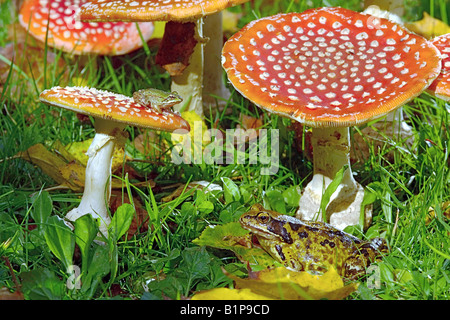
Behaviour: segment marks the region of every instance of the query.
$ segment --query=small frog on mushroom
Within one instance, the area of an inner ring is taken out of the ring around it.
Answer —
[[[168,109],[177,104],[183,101],[176,91],[170,92],[165,91],[154,88],[148,88],[139,90],[133,93],[133,98],[135,102],[139,104],[148,108],[151,108],[160,113],[164,110]]]

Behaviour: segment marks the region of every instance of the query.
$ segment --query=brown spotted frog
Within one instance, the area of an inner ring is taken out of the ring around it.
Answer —
[[[142,89],[137,91],[133,93],[133,98],[135,102],[147,107],[151,108],[160,113],[164,110],[169,108],[176,104],[180,103],[183,99],[179,96],[177,92],[168,92],[161,90],[153,88],[148,88],[146,89]]]
[[[365,241],[322,222],[306,222],[287,215],[283,215],[273,211],[267,210],[259,204],[254,204],[249,211],[240,217],[242,227],[252,232],[256,237],[261,247],[277,260],[289,268],[300,271],[310,271],[314,273],[321,273],[327,270],[330,266],[334,266],[338,273],[345,278],[354,279],[364,274],[366,268],[383,253],[388,252],[388,246],[383,238],[375,238],[370,241]]]

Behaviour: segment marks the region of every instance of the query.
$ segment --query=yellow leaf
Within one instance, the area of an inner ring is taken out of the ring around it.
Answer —
[[[242,14],[240,13],[235,13],[227,10],[223,10],[225,11],[222,11],[222,28],[224,33],[234,33],[238,31],[239,30],[238,25],[239,20],[242,16]]]
[[[79,147],[75,148],[78,152],[66,154],[67,151],[56,143],[56,152],[63,157],[61,157],[50,151],[43,144],[37,144],[32,146],[26,150],[15,155],[32,163],[40,168],[43,172],[54,180],[59,186],[59,187],[68,188],[76,192],[83,192],[85,181],[85,165],[79,162],[86,162],[86,159],[79,161],[77,160],[81,158]],[[119,189],[123,187],[123,182],[119,179],[113,178],[111,182],[112,189]],[[118,160],[123,158],[123,151],[116,151],[115,154],[117,158],[116,162],[116,166],[122,166],[122,160]],[[150,180],[132,184],[139,187],[148,185],[151,187],[156,184]],[[80,143],[81,147],[84,143]],[[72,160],[74,156],[76,160]]]
[[[450,219],[450,201],[446,201],[442,203],[441,202],[440,209],[442,213],[442,216],[448,219]],[[436,208],[430,207],[428,211],[428,213],[426,217],[425,216],[425,221],[426,225],[427,225],[436,218],[436,214],[435,209]]]
[[[70,189],[77,192],[81,192],[84,190],[85,178],[85,167],[77,162],[72,162],[67,164],[62,167],[60,167],[59,171],[61,175],[67,183],[64,183],[69,186],[70,184]]]
[[[155,21],[154,24],[154,30],[151,37],[152,39],[155,38],[161,38],[163,37],[166,23],[165,21]]]
[[[191,129],[189,134],[171,133],[171,141],[175,146],[174,151],[179,153],[182,149],[183,151],[183,157],[189,157],[184,152],[191,152],[191,156],[195,158],[202,155],[203,149],[211,142],[211,138],[206,124],[198,114],[194,111],[186,111],[181,113],[181,115],[189,124]],[[192,160],[185,159],[186,162],[191,162]],[[198,145],[201,143],[201,146]]]
[[[450,27],[444,22],[438,19],[431,17],[428,13],[424,12],[423,19],[415,22],[409,23],[405,23],[405,25],[409,30],[419,34],[428,39],[434,38],[434,37],[445,34],[450,33]]]
[[[192,143],[197,136],[201,138],[203,147],[208,144],[211,140],[209,133],[207,132],[208,128],[205,122],[200,115],[199,115],[194,111],[185,111],[180,114],[189,124],[192,130],[190,130],[189,135]],[[181,143],[184,141],[186,135],[173,133],[172,136],[172,141],[174,144]]]
[[[75,190],[78,190],[78,186],[65,179],[61,173],[61,169],[68,164],[64,160],[48,150],[43,144],[37,144],[32,146],[25,151],[19,152],[16,156],[24,159],[32,163],[37,166],[47,175],[57,182],[59,185],[68,187]]]
[[[88,157],[86,153],[93,140],[94,139],[89,139],[83,141],[71,143],[65,147],[68,152],[78,161],[85,166],[87,165]],[[124,155],[124,149],[116,147],[113,154],[112,167],[112,172],[119,168],[123,165]]]
[[[192,296],[191,300],[267,300],[271,298],[253,292],[249,289],[241,289],[219,288],[214,288],[216,289],[206,290],[198,292]]]
[[[278,268],[265,269],[258,272],[251,272],[248,278],[243,279],[232,275],[226,275],[234,280],[236,287],[242,289],[246,288],[257,294],[269,297],[275,299],[298,300],[311,299],[328,299],[335,300],[344,298],[357,289],[358,283],[352,283],[348,285],[344,285],[343,281],[335,269],[332,268],[322,275],[313,275],[304,271],[296,271],[290,270],[284,267],[276,267]]]
[[[74,77],[73,79],[72,77],[72,82],[74,86],[87,86],[88,84],[87,80],[83,78],[79,77]]]

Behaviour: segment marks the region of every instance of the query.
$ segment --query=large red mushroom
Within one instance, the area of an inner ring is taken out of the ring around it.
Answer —
[[[430,41],[440,52],[442,56],[442,65],[441,72],[434,82],[428,87],[427,91],[432,94],[441,99],[446,101],[450,101],[450,33],[436,37]]]
[[[80,54],[93,53],[103,55],[120,55],[128,53],[137,49],[142,46],[142,41],[148,41],[153,32],[153,23],[147,22],[138,24],[127,22],[86,23],[74,20],[79,8],[87,1],[83,0],[66,1],[62,0],[26,0],[21,7],[19,14],[19,22],[32,36],[43,42],[47,42],[48,45],[73,54]],[[141,33],[139,35],[138,26]]]
[[[349,127],[360,124],[385,115],[417,96],[436,78],[440,70],[440,56],[436,48],[425,39],[388,20],[380,19],[379,29],[367,21],[371,16],[340,8],[322,8],[308,10],[302,13],[281,14],[253,21],[231,37],[225,44],[223,50],[223,65],[233,86],[243,95],[263,109],[290,118],[313,128],[311,137],[314,157],[314,173],[312,179],[303,190],[296,217],[306,220],[324,219],[339,229],[343,229],[347,226],[359,224],[361,211],[365,212],[365,226],[370,222],[371,212],[362,208],[364,189],[354,178],[349,164]],[[343,180],[331,197],[325,211],[320,213],[320,206],[323,193],[339,171],[344,167]]]

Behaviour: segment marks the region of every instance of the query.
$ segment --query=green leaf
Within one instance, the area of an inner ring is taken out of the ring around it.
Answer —
[[[284,190],[283,194],[284,200],[287,205],[291,207],[297,207],[299,204],[301,192],[300,186],[296,185],[294,185]]]
[[[183,250],[181,254],[182,258],[182,262],[180,264],[180,269],[183,269],[189,277],[189,282],[192,283],[195,279],[199,278],[204,277],[209,274],[209,265],[210,257],[205,248],[206,247],[191,247]]]
[[[227,177],[222,177],[221,179],[223,183],[224,187],[224,192],[225,202],[228,204],[235,201],[239,201],[241,197],[238,186],[229,178]]]
[[[72,261],[75,245],[75,237],[74,235],[68,226],[66,226],[63,220],[56,216],[52,216],[47,219],[47,224],[45,225],[45,229],[44,234],[46,242],[53,254],[63,263],[67,270],[70,265],[72,265]]]
[[[46,191],[41,191],[33,197],[32,201],[33,205],[31,212],[31,216],[39,228],[40,232],[43,230],[43,226],[46,222],[49,216],[51,215],[53,207],[52,200],[48,192]]]
[[[128,231],[134,216],[135,211],[133,205],[126,203],[124,203],[117,209],[113,216],[111,223],[109,227],[109,234],[112,238],[114,242],[119,239]]]
[[[26,299],[33,300],[58,300],[62,299],[65,291],[65,283],[58,278],[53,272],[47,269],[35,269],[28,272],[23,272],[20,274],[22,289]]]
[[[101,283],[103,277],[107,275],[110,272],[109,249],[107,246],[99,245],[95,245],[90,251],[89,264],[88,268],[87,273],[82,279],[82,291],[87,292],[90,297],[95,294],[95,290],[99,283]]]
[[[256,265],[264,267],[269,266],[273,266],[276,262],[270,255],[263,250],[257,247],[250,247],[237,243],[241,240],[245,242],[251,239],[244,239],[250,232],[242,228],[239,222],[233,222],[222,225],[217,225],[213,227],[211,226],[205,229],[199,238],[193,240],[193,243],[200,246],[207,246],[219,249],[225,249],[233,251],[238,258],[242,261],[248,262],[252,265]]]
[[[232,222],[222,225],[208,226],[198,238],[193,240],[192,242],[197,245],[202,246],[208,246],[221,249],[229,249],[236,243],[232,241],[228,241],[230,236],[238,237],[247,235],[250,232],[242,228],[239,222]]]
[[[98,228],[96,222],[90,214],[86,214],[77,219],[74,223],[74,228],[75,240],[80,249],[82,258],[82,271],[87,272],[88,265],[89,259],[89,249],[98,232]]]
[[[348,167],[347,165],[344,165],[336,174],[333,180],[328,186],[325,191],[322,197],[320,205],[320,213],[321,213],[323,217],[323,221],[327,222],[328,220],[326,216],[326,208],[331,198],[331,197],[343,180],[344,174]]]
[[[184,202],[181,206],[181,212],[183,216],[194,216],[196,213],[196,209],[192,202]]]
[[[214,206],[212,202],[208,201],[202,201],[197,207],[198,211],[199,211],[204,214],[206,214],[210,213],[214,210]]]
[[[286,209],[283,195],[282,194],[279,190],[272,190],[265,193],[265,198],[270,206],[271,209],[282,214],[286,214]]]

